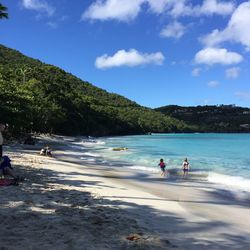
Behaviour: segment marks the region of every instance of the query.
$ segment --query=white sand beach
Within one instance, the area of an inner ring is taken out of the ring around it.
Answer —
[[[53,158],[38,155],[40,146],[22,146],[18,145],[5,147],[5,154],[9,155],[17,173],[26,177],[25,181],[18,186],[10,186],[0,187],[0,214],[1,218],[0,245],[0,250],[20,249],[160,249],[249,249],[250,243],[250,200],[237,199],[228,192],[220,190],[201,182],[185,180],[170,180],[162,178],[155,174],[135,171],[127,168],[106,166],[97,162],[85,162],[76,157],[73,150],[61,150],[60,145],[73,143],[69,138],[55,137],[52,139],[59,143],[54,145]]]

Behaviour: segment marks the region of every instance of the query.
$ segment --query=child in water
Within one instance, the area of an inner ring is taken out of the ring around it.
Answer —
[[[182,165],[183,173],[183,178],[184,178],[188,175],[189,167],[190,169],[189,163],[187,159],[188,158],[185,158]]]
[[[160,163],[157,165],[160,166],[162,173],[161,171],[161,176],[166,176],[167,173],[166,172],[165,167],[166,169],[166,164],[165,164],[163,159],[160,159]]]

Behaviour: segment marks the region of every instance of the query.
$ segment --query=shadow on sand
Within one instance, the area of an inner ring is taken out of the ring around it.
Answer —
[[[115,200],[96,196],[83,190],[90,186],[116,188],[111,186],[104,185],[101,181],[84,181],[84,176],[91,175],[74,172],[66,173],[43,169],[31,168],[28,164],[24,166],[17,166],[18,172],[27,177],[25,182],[16,187],[0,187],[0,214],[1,218],[0,227],[0,249],[66,249],[73,250],[84,249],[89,250],[98,249],[102,250],[109,249],[201,249],[247,249],[250,243],[248,237],[241,235],[233,235],[226,231],[220,240],[202,238],[202,232],[215,231],[222,227],[226,229],[228,225],[219,220],[211,222],[211,221],[191,223],[170,213],[164,214],[149,206],[119,200],[119,190]],[[139,239],[132,241],[126,238],[135,234]],[[120,178],[108,174],[108,168],[105,178]],[[71,176],[78,176],[80,180],[72,180]],[[92,177],[103,177],[103,175],[91,174]],[[198,201],[188,200],[184,202],[194,203]],[[142,176],[152,181],[149,176]],[[206,203],[214,202],[214,198]],[[199,234],[199,238],[191,237]],[[167,200],[162,197],[158,200]],[[143,200],[147,198],[137,197]],[[122,178],[132,178],[130,176]]]

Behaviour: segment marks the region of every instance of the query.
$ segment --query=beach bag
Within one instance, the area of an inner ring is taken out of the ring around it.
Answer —
[[[7,186],[14,185],[18,185],[18,182],[16,180],[12,179],[0,179],[0,186]]]

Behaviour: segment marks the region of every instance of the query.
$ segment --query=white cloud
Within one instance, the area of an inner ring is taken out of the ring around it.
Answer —
[[[201,69],[199,68],[194,68],[196,69],[193,69],[191,74],[193,74],[191,75],[196,77],[200,75]]]
[[[86,19],[100,20],[104,21],[113,19],[126,22],[135,19],[138,15],[142,9],[142,5],[147,5],[150,11],[157,14],[162,14],[162,13],[170,15],[174,17],[187,16],[214,15],[212,14],[225,15],[231,14],[234,9],[234,5],[231,1],[225,2],[220,1],[216,0],[204,0],[203,5],[193,5],[189,3],[189,0],[128,0],[96,0],[82,15],[82,19]]]
[[[245,46],[247,50],[250,50],[250,34],[249,30],[250,24],[250,0],[239,5],[237,9],[234,12],[227,26],[224,30],[220,31],[217,29],[214,30],[209,34],[201,39],[202,42],[207,46],[214,46],[219,45],[224,42],[227,41],[235,42],[240,43],[244,46]]]
[[[209,47],[213,47],[224,41],[228,39],[228,36],[227,38],[222,36],[222,32],[221,32],[217,29],[214,30],[209,34],[200,38],[201,42],[206,46]]]
[[[217,87],[220,83],[217,81],[210,81],[209,83],[208,81],[208,86],[212,88]]]
[[[250,101],[250,92],[245,92],[239,91],[234,94],[240,98],[240,99],[244,99],[245,100]]]
[[[243,59],[243,57],[239,54],[235,52],[231,52],[226,49],[222,48],[206,48],[202,50],[200,50],[195,56],[195,60],[194,58],[195,63],[200,64],[208,64],[206,65],[220,64],[225,65],[236,64],[240,63]]]
[[[22,6],[27,9],[32,10],[38,11],[39,12],[43,12],[47,13],[48,16],[52,16],[54,14],[55,10],[55,9],[46,2],[41,0],[22,0]]]
[[[198,15],[203,15],[201,14],[207,15],[211,15],[215,14],[220,15],[227,15],[232,13],[235,7],[234,6],[233,2],[228,1],[226,2],[219,1],[215,0],[204,0],[203,4],[201,6],[197,7],[196,7],[192,10]]]
[[[189,16],[197,16],[206,15],[206,16],[215,14],[220,15],[228,15],[232,13],[235,7],[233,2],[231,1],[206,0],[203,1],[202,5],[193,5],[187,0],[177,0],[179,1],[173,0],[147,0],[149,4],[151,10],[156,13],[165,13],[167,10],[169,14],[174,17]]]
[[[114,67],[127,66],[132,67],[140,65],[148,64],[152,64],[161,65],[165,59],[162,53],[160,52],[149,54],[145,53],[141,53],[134,49],[130,49],[129,51],[121,50],[117,51],[113,56],[109,56],[106,54],[102,56],[97,58],[95,62],[95,66],[100,69],[102,69]]]
[[[116,19],[122,21],[128,21],[132,20],[137,16],[141,9],[141,4],[146,0],[111,0],[101,1],[99,0],[92,4],[82,16],[82,19],[86,18],[103,20]]]
[[[230,79],[234,79],[238,78],[240,72],[240,68],[238,67],[233,67],[228,69],[224,72],[226,73],[226,77]]]
[[[177,0],[179,1],[173,0],[146,0],[146,1],[148,4],[151,11],[158,14],[166,13],[172,16],[176,17],[180,16],[189,15],[192,11],[192,6],[187,4],[188,0]]]
[[[192,11],[192,6],[188,5],[187,4],[185,0],[179,0],[181,1],[176,1],[173,5],[172,9],[169,12],[170,15],[174,17],[185,16],[191,15]]]
[[[168,9],[172,8],[174,6],[175,2],[175,0],[147,0],[147,1],[149,5],[150,10],[155,13],[159,13],[158,14],[165,12]],[[178,1],[182,1],[184,0],[180,0]]]
[[[160,34],[162,35],[160,36],[167,37],[171,37],[175,38],[179,39],[178,38],[182,37],[185,31],[185,27],[179,22],[176,21],[168,25],[162,30]]]

